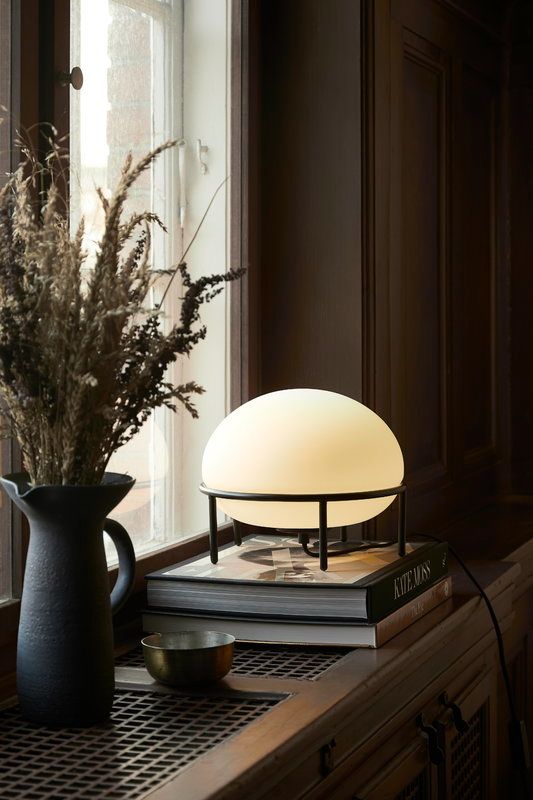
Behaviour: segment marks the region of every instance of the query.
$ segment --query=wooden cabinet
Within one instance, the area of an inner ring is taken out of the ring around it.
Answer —
[[[449,700],[454,706],[448,706],[445,713],[435,721],[435,725],[441,740],[444,756],[444,760],[439,769],[439,800],[471,800],[496,797],[497,777],[496,773],[497,759],[497,705],[496,676],[495,672],[485,676],[455,700]]]
[[[446,684],[450,688],[442,690],[442,683],[433,687],[431,699],[419,707],[406,724],[399,713],[397,729],[392,735],[377,741],[375,749],[333,790],[329,788],[319,797],[330,800],[490,800],[498,798],[497,754],[498,750],[497,723],[497,676],[496,669],[479,673],[462,689],[457,688],[461,683],[461,667],[448,674]],[[364,777],[370,764],[372,771],[370,778]]]
[[[390,769],[385,769],[372,783],[356,794],[350,796],[355,800],[400,800],[438,800],[438,784],[437,771],[429,760],[427,748],[423,742],[417,741],[400,752],[397,757],[390,765]]]
[[[178,796],[193,800],[418,800],[520,800],[522,793],[514,787],[502,747],[507,721],[495,633],[487,609],[470,585],[454,572],[455,591],[452,600],[422,618],[378,650],[358,648],[346,654],[314,680],[228,676],[226,690],[282,694],[286,697],[266,714],[192,764],[150,797],[154,800],[173,800]],[[533,563],[533,539],[507,556],[520,555],[520,563],[478,562],[472,569],[491,602],[505,639],[517,686],[527,683],[524,661],[526,630]]]

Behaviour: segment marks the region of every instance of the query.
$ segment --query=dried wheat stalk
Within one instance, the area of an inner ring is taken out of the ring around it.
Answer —
[[[178,324],[165,334],[162,329],[160,308],[146,310],[146,299],[153,277],[150,268],[150,226],[163,223],[154,215],[146,212],[124,219],[124,205],[132,184],[172,142],[165,143],[134,164],[130,155],[126,160],[118,185],[110,200],[99,194],[105,215],[105,226],[93,268],[84,279],[83,221],[73,237],[70,233],[58,187],[62,158],[54,147],[46,164],[40,164],[27,149],[22,163],[0,191],[0,407],[20,445],[26,469],[33,484],[93,485],[100,482],[112,453],[132,438],[155,408],[163,405],[175,410],[176,400],[197,417],[192,398],[204,390],[193,381],[176,387],[166,380],[167,367],[181,355],[187,355],[206,334],[206,328],[199,323],[199,308],[222,291],[224,282],[239,277],[242,269],[192,280],[184,262],[169,272],[179,274],[184,291]],[[37,189],[42,202],[35,203]]]

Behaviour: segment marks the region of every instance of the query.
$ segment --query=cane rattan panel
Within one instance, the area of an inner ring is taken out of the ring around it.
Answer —
[[[427,767],[415,777],[400,793],[396,795],[395,800],[428,800],[429,797]]]
[[[37,726],[22,720],[17,705],[0,711],[0,800],[136,800],[169,779],[190,763],[268,711],[283,698],[270,696],[244,697],[193,696],[137,690],[118,690],[110,723],[85,729],[52,729]]]
[[[451,767],[452,777],[451,800],[482,800],[485,796],[485,760],[487,744],[486,740],[485,707],[481,706],[469,721],[469,727],[467,731],[458,734],[453,738],[451,746]]]
[[[309,680],[316,680],[341,659],[350,651],[345,648],[323,648],[307,646],[271,645],[236,643],[232,674],[256,677]],[[117,666],[124,667],[144,667],[142,650],[140,647],[120,657],[117,662]]]

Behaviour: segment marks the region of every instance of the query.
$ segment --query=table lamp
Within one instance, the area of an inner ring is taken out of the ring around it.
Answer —
[[[361,403],[338,393],[314,389],[289,389],[262,395],[244,404],[228,415],[213,432],[204,450],[201,489],[209,498],[210,553],[213,564],[218,560],[217,529],[217,507],[234,520],[235,544],[241,544],[240,523],[298,532],[300,541],[308,554],[320,557],[320,569],[327,570],[328,556],[386,544],[373,542],[347,544],[346,526],[370,519],[381,513],[398,497],[399,501],[398,547],[400,555],[405,555],[405,487],[403,483],[404,467],[401,449],[392,431],[380,417]],[[327,530],[341,527],[341,541],[328,551]],[[310,530],[318,531],[318,546],[308,547]]]

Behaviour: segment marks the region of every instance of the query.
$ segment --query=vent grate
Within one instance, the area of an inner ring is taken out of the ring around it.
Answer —
[[[111,722],[86,729],[54,729],[37,726],[22,719],[17,705],[0,711],[0,800],[81,800],[134,800],[143,796],[175,775],[183,768],[240,730],[276,705],[283,697],[208,697],[158,693],[150,691],[117,690]]]
[[[428,780],[427,767],[415,777],[400,793],[395,796],[395,800],[428,800],[429,796],[428,789]]]
[[[247,643],[236,643],[235,648],[234,660],[232,674],[254,677],[308,680],[316,680],[352,650],[345,648],[323,648],[308,646],[255,644]],[[116,663],[118,667],[145,667],[141,645],[139,647],[119,657]]]
[[[481,800],[485,795],[484,786],[485,744],[485,707],[481,706],[475,713],[469,721],[469,727],[467,731],[458,734],[453,738],[451,746],[452,800]]]

